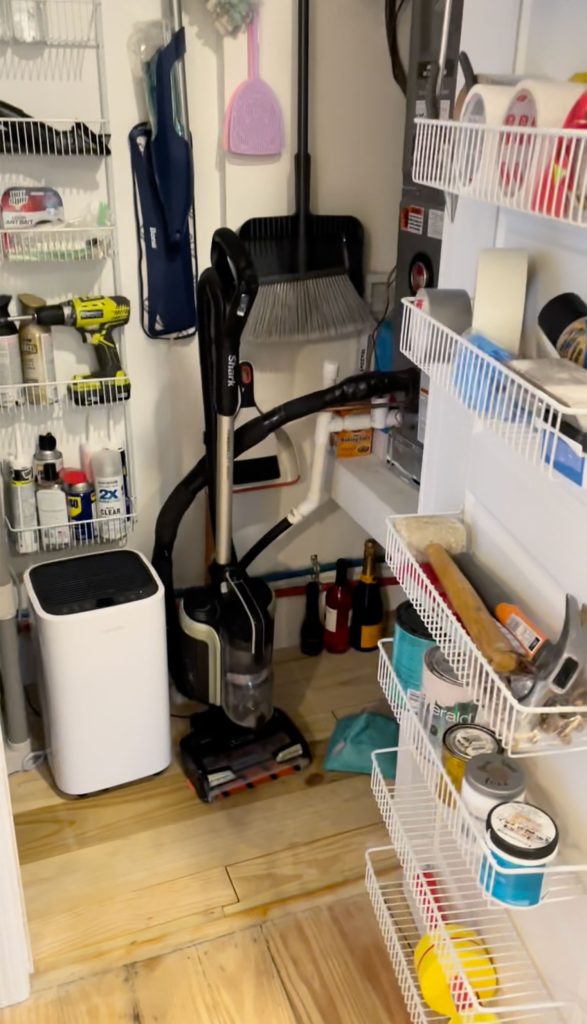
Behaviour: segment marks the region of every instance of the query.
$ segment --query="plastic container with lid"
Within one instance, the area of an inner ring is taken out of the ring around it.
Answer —
[[[462,781],[461,794],[463,802],[473,816],[485,821],[492,808],[505,801],[521,801],[525,798],[526,777],[522,768],[518,763],[499,753],[474,755],[467,763]]]
[[[457,790],[460,792],[467,763],[478,755],[486,755],[499,754],[502,748],[500,742],[492,731],[485,727],[478,725],[457,724],[449,727],[445,732],[442,739],[442,761],[446,771]]]
[[[487,818],[486,840],[495,861],[504,871],[497,870],[487,857],[483,858],[480,874],[480,882],[485,891],[498,902],[514,907],[533,907],[540,902],[545,874],[540,869],[554,860],[558,852],[559,832],[555,821],[542,809],[530,804],[509,801],[499,804],[491,810]]]
[[[405,601],[397,607],[395,620],[392,665],[402,687],[406,691],[411,690],[420,691],[422,686],[422,678],[424,659],[427,650],[434,646],[435,642],[411,602]]]

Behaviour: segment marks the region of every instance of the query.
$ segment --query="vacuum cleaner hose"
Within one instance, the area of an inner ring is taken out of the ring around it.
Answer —
[[[239,561],[239,568],[243,570],[247,569],[263,551],[288,530],[293,525],[286,516],[268,530],[249,550]]]
[[[375,397],[383,397],[395,392],[406,393],[408,404],[417,400],[419,373],[414,369],[392,372],[373,372],[354,375],[332,386],[288,401],[250,421],[234,432],[234,452],[235,458],[254,447],[280,427],[328,408],[360,403]],[[174,663],[179,657],[179,627],[174,591],[172,554],[180,524],[199,492],[209,483],[208,459],[204,455],[187,475],[178,483],[161,508],[156,523],[152,563],[164,586],[168,632],[168,650],[171,674],[176,681],[180,674],[174,670]],[[247,565],[251,562],[256,548],[262,543],[261,551],[267,546],[266,535],[247,553]],[[282,520],[276,527],[276,537],[286,530]]]

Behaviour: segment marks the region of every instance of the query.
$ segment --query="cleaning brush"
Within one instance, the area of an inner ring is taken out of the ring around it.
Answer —
[[[256,3],[252,0],[208,0],[206,6],[214,18],[217,30],[223,35],[235,35],[245,28],[252,19],[255,11]]]
[[[318,216],[310,212],[310,158],[308,142],[309,115],[309,0],[298,0],[298,151],[295,157],[296,212],[291,216],[254,218],[244,224],[238,232],[251,254],[259,281],[259,289],[243,335],[243,342],[297,343],[355,336],[372,327],[374,321],[369,308],[362,298],[364,233],[361,223],[353,216]]]

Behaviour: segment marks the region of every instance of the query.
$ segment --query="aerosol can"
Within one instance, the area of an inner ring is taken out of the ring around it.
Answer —
[[[17,446],[17,454],[7,456],[3,464],[4,494],[5,512],[12,529],[11,540],[16,551],[21,554],[34,552],[39,549],[38,526],[35,483],[32,464],[24,459]]]
[[[27,384],[40,386],[26,389],[26,402],[34,406],[45,406],[56,402],[58,398],[57,389],[55,385],[56,375],[54,349],[51,328],[38,324],[36,319],[22,321],[19,326],[19,342],[23,381]],[[21,314],[34,317],[39,309],[46,306],[46,301],[38,296],[23,293],[18,295]]]

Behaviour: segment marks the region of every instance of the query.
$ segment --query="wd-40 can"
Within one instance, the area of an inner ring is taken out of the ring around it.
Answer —
[[[88,542],[96,539],[96,525],[94,520],[95,512],[95,493],[85,474],[80,470],[65,469],[61,473],[67,496],[68,517],[75,525],[73,531],[74,538],[79,541]]]

